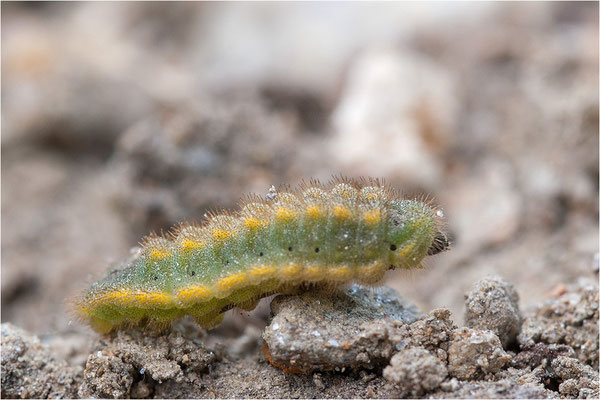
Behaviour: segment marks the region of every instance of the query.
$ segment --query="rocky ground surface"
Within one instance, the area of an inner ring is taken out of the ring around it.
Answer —
[[[40,339],[8,323],[2,324],[2,397],[163,398],[239,398],[358,397],[381,398],[408,397],[461,398],[598,398],[600,394],[598,367],[598,286],[592,282],[583,280],[566,288],[530,313],[522,317],[518,304],[518,295],[511,284],[497,276],[477,282],[466,296],[467,326],[457,327],[448,309],[436,309],[426,314],[388,288],[367,288],[354,285],[336,293],[314,290],[298,295],[276,296],[271,303],[272,317],[263,332],[250,329],[233,346],[209,345],[206,332],[186,321],[176,325],[171,333],[123,332],[96,339],[84,367],[73,366],[52,351],[52,346],[40,344]],[[546,319],[532,330],[530,320]],[[579,326],[578,335],[568,334],[573,326]]]
[[[275,397],[597,397],[599,228],[598,188],[598,3],[372,3],[196,3],[25,2],[2,4],[2,250],[1,255],[2,397],[132,396]],[[292,184],[314,177],[326,181],[333,175],[380,177],[406,193],[429,194],[444,209],[453,250],[427,259],[423,270],[387,273],[384,290],[349,289],[343,294],[312,293],[263,301],[254,313],[229,312],[221,326],[207,334],[186,321],[165,337],[130,332],[101,338],[74,320],[65,302],[110,267],[128,258],[132,247],[147,233],[164,231],[184,220],[199,221],[208,210],[233,207],[245,193],[265,194],[271,185]]]

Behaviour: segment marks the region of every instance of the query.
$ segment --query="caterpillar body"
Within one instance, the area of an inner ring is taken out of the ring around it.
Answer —
[[[371,284],[380,281],[387,270],[397,268],[409,269],[418,267],[425,256],[441,252],[449,246],[443,230],[442,213],[425,202],[411,199],[403,199],[377,179],[364,179],[359,182],[336,177],[327,186],[313,180],[295,190],[285,187],[264,197],[248,196],[242,201],[241,210],[235,213],[226,212],[210,216],[200,225],[183,224],[172,230],[168,237],[148,236],[136,258],[92,285],[90,289],[72,301],[76,314],[98,332],[103,333],[129,327],[167,328],[173,320],[190,314],[202,327],[211,328],[220,323],[224,312],[232,308],[253,309],[261,298],[274,293],[293,293],[306,284],[341,285],[353,281]]]

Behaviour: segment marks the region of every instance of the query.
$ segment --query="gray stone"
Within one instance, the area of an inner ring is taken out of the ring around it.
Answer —
[[[390,338],[390,331],[405,324],[414,322],[423,315],[414,305],[398,296],[395,291],[389,288],[370,288],[354,285],[341,291],[331,293],[318,290],[312,291],[296,296],[277,296],[270,305],[275,315],[271,323],[265,330],[263,335],[271,363],[288,371],[341,370],[350,367],[363,367],[370,368],[386,365],[396,349]]]

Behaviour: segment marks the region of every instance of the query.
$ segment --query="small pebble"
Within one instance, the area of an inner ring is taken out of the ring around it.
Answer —
[[[484,378],[487,374],[493,374],[499,371],[507,362],[511,360],[511,356],[504,351],[498,337],[490,331],[485,331],[467,328],[460,328],[453,332],[452,341],[448,350],[448,368],[450,375],[462,380],[471,380]]]
[[[389,366],[384,369],[383,376],[400,390],[400,397],[407,397],[421,396],[438,388],[448,374],[447,368],[438,358],[422,347],[413,347],[408,349],[403,350],[392,357]]]
[[[466,309],[465,318],[466,327],[483,330],[490,330],[496,334],[505,348],[515,341],[520,331],[522,319],[518,304],[519,298],[517,293],[512,284],[499,277],[490,277],[477,282],[466,295],[465,305]]]

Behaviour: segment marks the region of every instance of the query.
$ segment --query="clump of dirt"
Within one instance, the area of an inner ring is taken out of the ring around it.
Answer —
[[[467,327],[485,330],[490,330],[496,334],[501,341],[503,346],[506,347],[510,344],[515,341],[521,325],[521,315],[518,304],[519,298],[514,286],[498,277],[481,280],[472,288],[466,296],[466,304],[465,323]]]
[[[154,382],[161,382],[171,380],[193,382],[199,380],[199,376],[218,360],[216,352],[206,349],[203,345],[198,335],[185,335],[177,330],[166,335],[135,331],[133,332],[120,332],[109,338],[100,339],[94,351],[89,356],[87,360],[83,383],[78,392],[79,397],[106,397],[119,398],[131,396],[136,397],[147,397],[152,394]]]
[[[448,353],[448,364],[450,374],[462,380],[474,380],[488,377],[499,371],[511,358],[503,349],[497,336],[490,331],[481,331],[463,327],[453,332],[452,343],[449,348]]]
[[[410,325],[404,324],[396,327],[395,331],[392,332],[392,340],[395,345],[396,350],[401,350],[407,347],[414,346],[423,347],[433,353],[442,361],[447,362],[448,358],[448,350],[451,343],[452,332],[457,328],[451,318],[451,312],[447,309],[434,309],[423,318]]]
[[[576,359],[564,356],[558,356],[551,362],[548,375],[549,379],[553,379],[559,382],[559,393],[565,396],[583,398],[598,398],[600,395],[600,387],[598,375],[598,371]]]
[[[417,397],[433,391],[438,388],[448,375],[448,370],[445,364],[424,348],[416,347],[412,347],[400,351],[391,358],[389,366],[384,369],[383,376],[389,381],[395,384],[401,397]]]
[[[566,287],[559,297],[550,299],[540,306],[523,321],[522,331],[518,337],[521,346],[529,346],[535,343],[565,344],[573,348],[578,359],[597,369],[599,364],[598,342],[599,332],[598,327],[599,299],[598,286],[590,280],[581,280],[567,291]]]
[[[3,398],[70,398],[75,397],[82,378],[82,367],[70,367],[66,361],[62,360],[47,347],[41,344],[39,338],[9,323],[3,323],[1,327],[1,352],[2,356],[1,369],[1,393]]]

